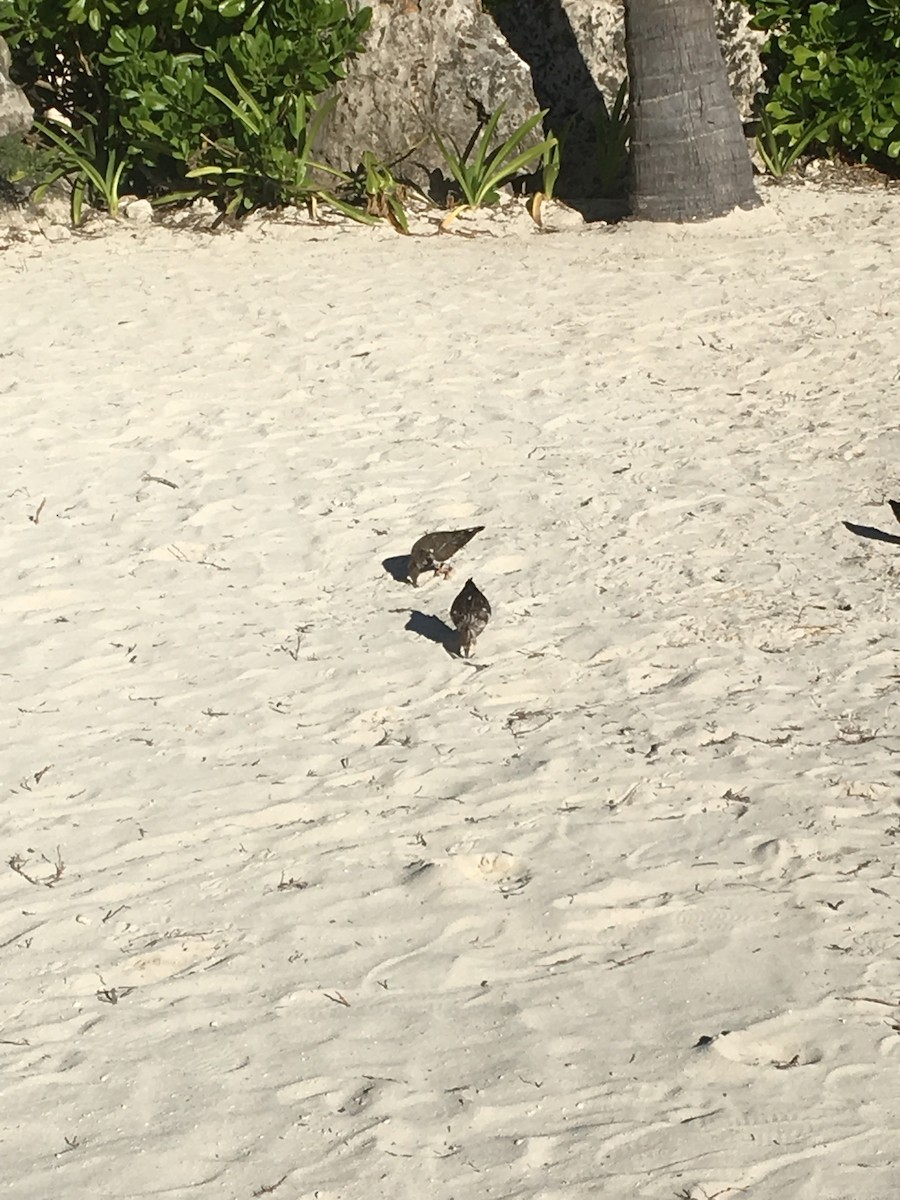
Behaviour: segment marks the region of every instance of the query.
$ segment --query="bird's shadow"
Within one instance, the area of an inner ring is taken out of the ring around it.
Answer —
[[[409,620],[404,628],[443,647],[448,654],[454,657],[459,657],[459,637],[457,632],[438,617],[425,614],[417,610],[410,610]]]
[[[384,569],[395,581],[404,583],[408,582],[409,560],[409,555],[403,555],[399,556],[393,556],[385,559],[382,564]]]
[[[900,545],[900,536],[888,533],[875,527],[870,526],[858,525],[844,520],[843,524],[850,532],[859,537],[896,545]]]

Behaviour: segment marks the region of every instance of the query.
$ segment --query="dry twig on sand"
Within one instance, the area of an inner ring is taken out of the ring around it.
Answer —
[[[34,886],[53,887],[62,877],[65,871],[65,865],[62,860],[59,847],[57,847],[55,861],[52,861],[44,855],[40,857],[54,868],[52,874],[43,879],[37,878],[25,870],[28,860],[16,853],[9,859],[7,864],[12,870]]]

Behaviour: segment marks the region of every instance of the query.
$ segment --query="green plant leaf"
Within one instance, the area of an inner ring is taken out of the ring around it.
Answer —
[[[497,126],[506,106],[504,101],[490,116],[484,128],[471,169],[475,175],[483,174],[489,148],[494,138]]]
[[[451,173],[460,188],[468,206],[475,206],[475,190],[470,184],[469,174],[466,170],[464,162],[458,152],[454,154],[449,151],[438,134],[434,134],[435,142]]]
[[[536,146],[521,152],[513,158],[500,163],[483,182],[477,193],[483,197],[492,192],[496,193],[496,189],[520,171],[539,160],[549,149],[552,144],[548,139]]]
[[[438,133],[434,134],[435,142],[452,176],[459,186],[466,207],[476,208],[499,200],[498,188],[520,171],[542,159],[557,142],[553,137],[517,153],[517,149],[546,115],[546,109],[522,122],[500,146],[491,147],[504,108],[502,104],[488,119],[481,134],[474,157],[469,161],[468,156],[473,146],[478,130],[462,155],[454,145],[455,153],[450,151]]]
[[[70,211],[72,224],[77,228],[82,224],[83,208],[86,186],[84,179],[81,177],[76,179],[72,186],[71,201],[71,207]]]

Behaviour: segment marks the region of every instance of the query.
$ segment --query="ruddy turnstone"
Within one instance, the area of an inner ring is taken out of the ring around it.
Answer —
[[[453,569],[443,565],[477,534],[483,530],[484,525],[463,530],[434,532],[427,533],[416,541],[411,549],[407,571],[407,581],[416,587],[420,574],[428,570],[434,571],[435,575],[441,574],[446,578]]]
[[[487,599],[470,578],[453,602],[450,612],[451,618],[459,633],[459,649],[460,655],[467,658],[471,656],[476,640],[484,630],[491,616],[491,606]]]

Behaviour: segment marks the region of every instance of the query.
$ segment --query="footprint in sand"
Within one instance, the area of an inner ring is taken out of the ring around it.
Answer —
[[[118,987],[127,986],[132,987],[153,984],[180,974],[218,956],[222,944],[197,939],[174,941],[136,954],[122,960],[115,968],[115,982]]]
[[[749,1029],[732,1032],[715,1037],[711,1047],[723,1058],[729,1061],[743,1064],[784,1070],[806,1066],[823,1061],[823,1052],[819,1046],[805,1038],[799,1029],[795,1032],[777,1030],[778,1022],[767,1022]]]
[[[356,1115],[364,1111],[380,1098],[382,1090],[379,1080],[366,1080],[351,1093],[343,1097],[336,1106],[336,1112],[347,1115]]]
[[[530,872],[522,860],[506,851],[478,854],[453,856],[452,863],[466,878],[483,882],[496,886],[505,896],[520,891],[529,883],[532,877]]]
[[[814,857],[816,847],[812,842],[798,843],[788,839],[772,838],[759,843],[750,852],[750,862],[759,869],[760,877],[766,879],[790,879],[800,870],[808,872],[810,860]]]

